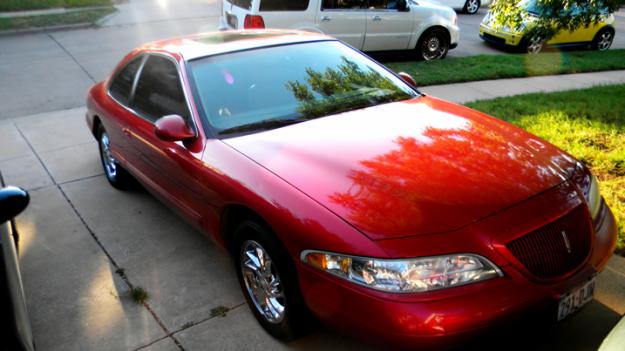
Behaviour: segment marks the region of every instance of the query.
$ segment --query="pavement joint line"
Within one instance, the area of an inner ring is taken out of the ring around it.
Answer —
[[[55,38],[54,37],[51,33],[47,32],[45,34],[52,40],[70,57],[80,68],[88,77],[94,84],[97,83],[96,79],[92,76],[80,62]]]
[[[16,128],[46,172],[56,187],[69,205],[82,224],[103,252],[110,262],[110,263],[117,271],[121,268],[105,247],[96,234],[90,227],[84,218],[62,188],[60,184],[56,183],[51,173],[35,150],[30,142],[25,136],[23,132],[18,125],[14,123],[15,128]],[[181,351],[185,351],[180,342],[176,339],[156,313],[145,300],[142,304],[145,307],[165,333],[170,336]],[[134,287],[126,275],[118,275],[132,291]]]
[[[143,350],[153,345],[170,337],[169,335],[165,335],[149,343],[134,349],[133,351],[138,351]]]
[[[616,274],[625,278],[625,273],[622,272],[609,266],[606,266],[606,268],[614,273],[616,273]]]
[[[181,332],[185,330],[201,324],[203,323],[222,316],[216,315],[214,316],[210,316],[208,317],[195,322],[191,321],[184,324],[178,329],[172,333],[172,336]],[[225,318],[229,312],[237,309],[243,306],[247,305],[247,304],[244,300],[244,302],[237,304],[232,307],[227,310]]]
[[[41,151],[41,154],[45,154],[55,152],[64,150],[76,147],[83,146],[91,144],[97,145],[97,142],[91,141],[87,142],[84,142],[68,146],[64,146],[59,148],[55,148],[43,151]]]

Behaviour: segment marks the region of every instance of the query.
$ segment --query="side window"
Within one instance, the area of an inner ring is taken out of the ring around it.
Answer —
[[[322,5],[322,9],[326,10],[339,9],[361,9],[365,6],[366,2],[365,0],[323,0]]]
[[[124,105],[128,105],[131,91],[135,76],[144,56],[139,56],[130,61],[125,67],[120,70],[120,71],[111,83],[109,92],[114,98]]]
[[[369,0],[369,9],[384,10],[397,10],[397,0]]]
[[[151,55],[146,62],[143,68],[138,82],[133,101],[133,108],[153,122],[164,116],[174,114],[179,115],[186,119],[190,117],[182,87],[180,81],[177,68],[174,62],[161,56]]]
[[[310,0],[261,0],[259,11],[303,11],[307,10]]]

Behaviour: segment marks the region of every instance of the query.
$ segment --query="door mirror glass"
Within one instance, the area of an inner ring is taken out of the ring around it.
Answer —
[[[155,124],[155,135],[161,140],[173,142],[178,141],[182,141],[195,138],[195,132],[190,128],[182,117],[178,115],[170,115],[158,119]]]
[[[24,190],[20,188],[11,186],[6,186],[8,187],[0,188],[0,224],[12,219],[22,212],[27,206],[29,202],[29,197],[28,193]]]
[[[416,87],[417,85],[416,81],[414,79],[410,74],[403,72],[399,72],[398,75],[402,80],[413,87]]]

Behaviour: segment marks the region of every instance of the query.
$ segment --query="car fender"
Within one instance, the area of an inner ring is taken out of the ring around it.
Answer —
[[[449,29],[450,23],[446,20],[437,16],[433,16],[426,21],[422,23],[418,23],[416,27],[410,42],[408,46],[411,50],[412,49],[416,48],[419,40],[424,33],[431,28],[436,27],[440,27],[444,28],[451,37],[451,33]]]

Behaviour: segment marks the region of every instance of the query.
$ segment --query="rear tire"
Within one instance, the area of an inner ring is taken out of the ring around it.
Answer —
[[[543,51],[545,47],[546,40],[539,36],[535,36],[529,39],[524,39],[522,47],[527,54],[537,54]]]
[[[294,264],[283,246],[266,226],[251,220],[245,220],[239,225],[234,234],[235,238],[234,253],[236,269],[242,291],[253,314],[259,323],[269,334],[278,339],[286,341],[297,339],[305,334],[310,328],[312,319],[303,301]]]
[[[613,42],[615,31],[611,28],[604,28],[598,32],[595,36],[591,45],[593,50],[601,51],[605,51],[609,50]]]
[[[481,4],[480,0],[467,0],[463,9],[463,13],[464,12],[472,15],[477,13],[481,5]]]
[[[96,136],[97,136],[100,153],[101,163],[102,164],[105,176],[111,185],[117,189],[122,190],[128,190],[135,187],[136,183],[132,175],[125,170],[112,155],[110,147],[110,140],[106,131],[102,125],[100,124],[97,129]]]
[[[416,47],[418,59],[426,61],[441,59],[445,58],[449,50],[450,42],[449,34],[443,28],[433,28],[427,30],[425,33],[421,35]]]

